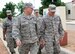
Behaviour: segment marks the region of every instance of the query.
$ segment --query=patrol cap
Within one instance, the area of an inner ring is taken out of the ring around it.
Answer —
[[[52,4],[51,5],[50,3],[49,8],[51,12],[55,12],[56,10],[56,5]]]
[[[33,9],[34,7],[32,3],[25,3],[23,7],[23,9],[29,7]]]
[[[34,10],[35,13],[40,11],[37,9]]]
[[[6,13],[8,15],[12,15],[11,10],[7,10]]]

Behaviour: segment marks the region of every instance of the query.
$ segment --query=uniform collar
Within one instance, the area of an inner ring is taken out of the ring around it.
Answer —
[[[13,18],[13,16],[11,20],[10,19],[9,20],[7,16],[7,20],[9,21],[13,21],[12,20]]]
[[[30,19],[34,18],[33,15],[26,16],[24,13],[22,13],[22,17],[28,20],[32,20]]]

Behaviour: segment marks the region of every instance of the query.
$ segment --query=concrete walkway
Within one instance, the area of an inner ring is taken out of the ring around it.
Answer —
[[[67,30],[75,30],[75,20],[73,21],[74,20],[69,20],[66,22],[66,26]]]

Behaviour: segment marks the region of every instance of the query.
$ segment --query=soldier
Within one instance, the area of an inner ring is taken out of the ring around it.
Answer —
[[[41,30],[39,30],[41,26],[42,22],[42,17],[39,13],[39,11],[40,10],[36,9],[34,11],[35,18],[36,16],[37,28],[37,34],[39,39],[39,31]],[[39,44],[38,54],[41,54],[41,49],[42,49],[40,45]]]
[[[3,23],[3,39],[7,41],[7,46],[8,46],[11,53],[12,54],[16,53],[15,52],[14,49],[15,45],[15,41],[12,36],[12,15],[11,10],[8,10],[6,11],[7,15],[7,19],[6,17]]]
[[[59,40],[63,37],[64,33],[63,26],[62,28],[61,20],[59,16],[55,15],[56,7],[55,5],[51,4],[50,6],[49,4],[48,13],[43,19],[42,24],[40,30],[40,43],[42,46],[43,48],[45,45],[45,49],[47,53],[45,54],[59,54],[60,53],[60,49]]]
[[[40,17],[39,10],[38,9],[34,9],[34,14],[36,17]]]
[[[30,52],[30,54],[37,54],[38,49],[36,48],[38,48],[37,43],[38,39],[36,33],[36,20],[34,16],[32,14],[33,9],[33,5],[30,3],[25,3],[23,9],[24,13],[23,11],[23,14],[22,14],[16,18],[13,22],[15,23],[13,23],[12,34],[13,36],[16,41],[16,43],[19,48],[19,54],[28,54],[29,50]]]
[[[39,13],[39,11],[40,10],[36,9],[35,8],[34,13],[36,19],[37,27],[37,35],[39,32],[39,30],[41,26],[42,21],[42,17]]]

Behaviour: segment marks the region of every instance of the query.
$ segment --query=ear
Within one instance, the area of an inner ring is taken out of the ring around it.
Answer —
[[[27,8],[25,8],[24,7],[23,12],[25,12]]]
[[[48,10],[49,11],[50,11],[49,7]]]

